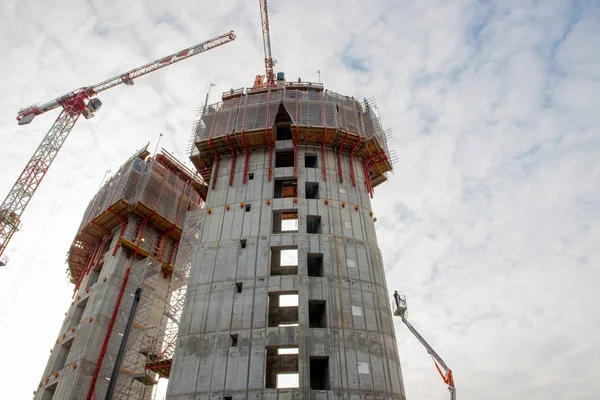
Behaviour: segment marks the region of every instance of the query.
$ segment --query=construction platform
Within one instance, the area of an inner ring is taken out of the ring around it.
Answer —
[[[277,127],[287,123],[291,129],[291,139],[295,145],[318,146],[324,154],[324,147],[362,159],[370,181],[372,188],[387,180],[387,175],[393,168],[387,144],[386,135],[374,110],[376,106],[373,100],[358,101],[353,98],[325,90],[322,84],[299,82],[295,83],[279,83],[276,87],[239,89],[224,93],[221,102],[204,107],[200,118],[194,125],[190,158],[206,182],[210,180],[212,166],[221,158],[229,156],[236,157],[236,153],[245,153],[246,160],[249,151],[260,148],[273,148],[276,140],[280,140]]]
[[[119,170],[100,190],[89,204],[77,234],[70,248],[67,259],[69,276],[72,282],[77,284],[94,263],[99,263],[109,243],[99,244],[108,239],[113,231],[120,227],[121,231],[118,244],[140,257],[154,256],[162,262],[165,272],[171,272],[173,260],[172,254],[176,251],[175,245],[181,237],[183,221],[188,211],[199,207],[206,196],[207,187],[199,177],[164,150],[153,158],[146,160],[149,155],[146,146],[127,161]],[[148,224],[155,228],[151,231],[142,229]],[[153,232],[158,232],[163,232],[159,237]],[[131,216],[136,223],[131,223]]]

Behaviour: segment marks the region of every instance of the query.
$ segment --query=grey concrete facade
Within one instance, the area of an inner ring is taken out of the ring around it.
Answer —
[[[273,179],[268,179],[269,149],[251,151],[248,173],[253,175],[245,184],[241,180],[244,169],[243,154],[238,155],[233,184],[229,185],[231,158],[224,158],[219,163],[216,187],[208,192],[198,246],[188,282],[188,287],[167,394],[169,400],[250,399],[405,399],[402,377],[382,259],[378,248],[369,195],[365,187],[361,159],[353,158],[356,186],[352,185],[348,155],[342,155],[343,183],[339,181],[337,155],[333,150],[325,149],[326,181],[323,177],[320,147],[298,146],[297,197],[278,198],[277,182],[294,179],[294,167],[273,168]],[[277,250],[297,248],[297,267],[276,271]],[[298,231],[278,233],[277,215],[281,212],[298,214]],[[295,388],[275,388],[273,380],[273,373],[296,372],[300,383]],[[298,294],[298,305],[295,310],[278,308],[277,295]],[[293,149],[292,141],[276,141],[275,154]],[[307,183],[319,184],[317,198],[307,198]],[[305,155],[316,155],[317,165],[305,166]],[[296,348],[298,355],[279,355],[279,349]],[[317,272],[314,266],[314,258],[322,260]],[[213,180],[217,168],[213,165]]]

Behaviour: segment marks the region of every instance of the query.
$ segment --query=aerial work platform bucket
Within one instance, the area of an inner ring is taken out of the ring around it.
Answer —
[[[395,298],[393,295],[392,306],[394,316],[405,317],[407,312],[407,305],[406,298],[404,295],[400,295],[399,298]]]

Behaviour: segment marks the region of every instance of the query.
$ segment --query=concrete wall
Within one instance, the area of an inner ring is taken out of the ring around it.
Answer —
[[[208,399],[287,399],[404,399],[404,390],[381,256],[377,246],[374,224],[370,215],[370,199],[365,187],[361,161],[354,159],[356,186],[351,183],[348,156],[343,156],[343,183],[339,183],[336,154],[326,149],[326,182],[322,177],[320,148],[298,147],[298,203],[291,198],[273,199],[275,179],[294,177],[293,168],[273,168],[273,180],[268,180],[268,150],[252,151],[248,170],[255,175],[243,185],[244,154],[238,155],[234,184],[229,186],[231,159],[221,160],[216,188],[209,191],[199,245],[188,283],[188,288],[169,385],[167,398],[171,400]],[[299,389],[265,389],[266,349],[274,346],[298,346],[298,361]],[[268,327],[269,293],[299,293],[298,327]],[[298,246],[298,271],[296,275],[270,275],[271,247]],[[329,390],[310,390],[310,357],[328,356]],[[298,209],[299,226],[297,233],[272,234],[273,211]],[[309,328],[309,300],[325,300],[326,328]],[[306,256],[310,253],[323,253],[323,277],[308,276]],[[321,234],[306,234],[306,215],[321,216]],[[305,199],[305,182],[319,182],[319,199]],[[304,168],[304,154],[318,154],[318,168]],[[292,141],[279,141],[276,152],[292,148]],[[232,347],[231,335],[238,335],[237,346]],[[238,293],[236,282],[243,282],[242,292]],[[247,240],[243,249],[239,239]]]

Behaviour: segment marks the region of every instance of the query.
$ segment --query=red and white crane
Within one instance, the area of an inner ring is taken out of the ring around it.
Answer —
[[[265,60],[265,76],[259,75],[256,76],[254,85],[255,87],[262,86],[275,86],[275,78],[273,69],[274,65],[274,61],[271,54],[270,34],[268,17],[267,0],[259,0],[260,7],[263,41]]]
[[[37,116],[62,106],[61,112],[35,152],[0,207],[0,266],[5,265],[7,259],[3,254],[11,238],[21,228],[21,216],[32,197],[80,115],[87,119],[92,118],[102,104],[96,95],[101,92],[122,84],[133,85],[135,79],[230,42],[236,39],[235,32],[231,31],[214,38],[177,52],[94,85],[80,88],[41,105],[35,104],[20,110],[17,115],[18,125],[28,124]]]

